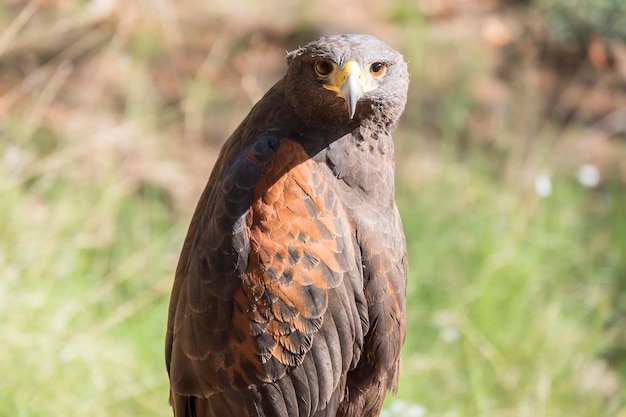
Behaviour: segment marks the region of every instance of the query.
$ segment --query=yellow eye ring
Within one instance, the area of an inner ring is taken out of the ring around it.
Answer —
[[[315,72],[318,77],[322,78],[326,78],[332,73],[333,69],[333,65],[330,61],[326,60],[319,60],[315,62],[314,67]]]
[[[370,65],[370,72],[373,78],[377,79],[381,78],[386,74],[387,70],[387,64],[386,64],[382,62],[376,62]]]

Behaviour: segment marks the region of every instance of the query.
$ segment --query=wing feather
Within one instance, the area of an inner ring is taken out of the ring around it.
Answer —
[[[233,407],[238,401],[227,398],[241,397],[242,416],[311,416],[343,395],[346,374],[360,354],[367,321],[362,307],[364,303],[360,252],[354,239],[354,233],[332,187],[323,179],[321,169],[296,142],[267,135],[245,149],[207,187],[201,199],[184,246],[173,290],[168,327],[167,356],[174,404],[187,404],[176,396],[204,397],[214,411],[223,406]]]

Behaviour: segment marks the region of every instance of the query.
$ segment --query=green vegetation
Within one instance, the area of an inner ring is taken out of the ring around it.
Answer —
[[[626,40],[626,3],[621,0],[538,0],[536,7],[540,12],[545,14],[547,25],[551,34],[557,39],[564,41],[574,41],[585,45],[591,36],[614,38]]]
[[[276,64],[291,37],[277,31],[266,37],[248,21],[237,26],[253,33],[242,52],[229,49],[228,38],[203,20],[197,30],[193,6],[179,17],[187,25],[177,34],[172,17],[134,8],[134,2],[89,2],[114,5],[88,25],[84,2],[68,2],[60,15],[75,6],[77,12],[62,18],[50,43],[37,42],[47,37],[38,31],[36,22],[54,20],[53,8],[31,1],[21,14],[16,6],[0,5],[0,24],[11,29],[0,33],[0,157],[0,416],[170,416],[163,352],[164,331],[173,272],[192,211],[217,149],[214,142],[222,141],[250,105],[284,68]],[[489,54],[470,43],[442,39],[442,30],[431,31],[411,2],[397,1],[387,15],[398,25],[412,72],[411,98],[396,136],[398,151],[398,202],[404,219],[410,258],[408,328],[398,400],[390,399],[386,415],[396,417],[626,416],[626,189],[612,166],[603,167],[603,180],[597,188],[585,188],[573,178],[576,165],[564,163],[551,153],[562,137],[543,117],[528,84],[514,79],[512,105],[484,109],[471,94],[472,81],[490,72]],[[541,198],[533,189],[533,179],[543,171],[551,173],[552,194]],[[57,36],[74,34],[73,29],[90,33],[65,43]],[[190,50],[177,51],[177,35]]]
[[[620,375],[602,357],[615,341],[606,325],[616,312],[615,298],[624,281],[626,242],[623,238],[626,224],[623,212],[626,202],[623,189],[609,190],[605,193],[588,192],[577,183],[563,178],[554,178],[554,193],[546,199],[530,194],[521,194],[483,174],[452,163],[439,175],[414,190],[401,193],[400,202],[408,238],[411,263],[408,306],[409,326],[400,396],[413,399],[435,415],[534,416],[613,416],[624,407],[625,390],[619,385]]]
[[[170,280],[184,230],[182,223],[176,226],[165,200],[155,192],[138,193],[110,166],[85,179],[74,160],[61,158],[70,148],[62,145],[48,157],[37,157],[5,136],[0,141],[0,155],[5,156],[0,171],[0,311],[3,346],[0,364],[0,416],[91,415],[98,416],[167,415],[167,388],[162,346]]]

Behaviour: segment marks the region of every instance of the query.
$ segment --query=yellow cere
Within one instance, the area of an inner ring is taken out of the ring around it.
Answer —
[[[358,77],[360,77],[361,73],[361,69],[359,65],[356,61],[351,60],[346,63],[341,74],[344,75],[344,79],[346,78],[348,74],[353,73]]]
[[[367,72],[363,73],[359,64],[355,60],[351,60],[346,63],[341,71],[338,71],[338,67],[334,69],[328,78],[330,83],[323,85],[324,88],[336,92],[338,96],[342,96],[341,88],[350,74],[356,75],[363,89],[363,94],[374,90],[378,87],[372,78],[374,78]]]

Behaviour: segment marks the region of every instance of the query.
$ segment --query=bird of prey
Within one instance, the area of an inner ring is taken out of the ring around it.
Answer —
[[[336,35],[323,37],[287,54],[288,71],[255,106],[224,145],[193,216],[176,271],[170,302],[166,341],[166,360],[170,381],[170,400],[176,417],[378,417],[386,392],[397,388],[400,352],[405,336],[405,305],[407,266],[406,246],[400,217],[394,201],[394,150],[391,133],[404,109],[408,87],[407,66],[402,55],[378,39],[365,35]]]

